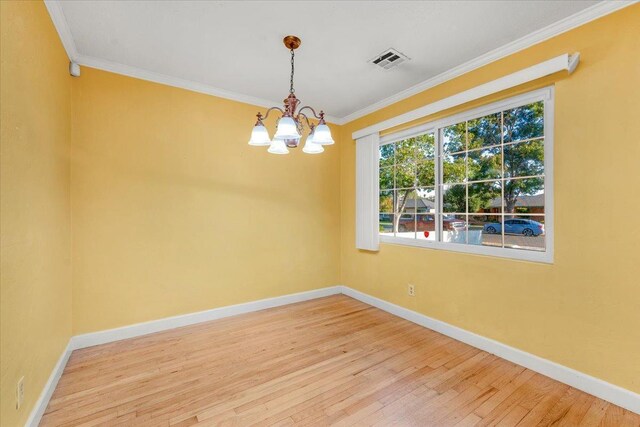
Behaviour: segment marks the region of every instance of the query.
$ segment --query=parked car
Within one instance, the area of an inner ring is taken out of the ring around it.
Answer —
[[[435,219],[434,215],[424,214],[418,214],[416,218],[416,231],[420,232],[427,231],[435,231]],[[404,214],[400,219],[398,226],[399,232],[414,231],[413,215]],[[443,228],[446,230],[451,230],[464,228],[465,222],[462,220],[451,217],[443,217]]]
[[[508,219],[504,221],[505,227],[505,234],[520,234],[526,236],[536,236],[544,234],[544,224],[528,219]],[[484,232],[491,234],[500,233],[502,232],[502,227],[500,223],[489,223],[484,225]]]

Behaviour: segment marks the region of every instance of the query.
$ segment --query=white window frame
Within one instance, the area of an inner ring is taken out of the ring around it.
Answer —
[[[553,199],[554,180],[553,176],[554,114],[554,87],[550,86],[515,96],[421,125],[381,137],[378,146],[394,143],[410,137],[432,132],[434,133],[436,146],[436,160],[435,164],[437,205],[436,214],[436,241],[418,239],[412,239],[378,234],[381,243],[450,251],[536,262],[553,263],[554,257],[554,212]],[[545,251],[539,251],[508,248],[500,248],[477,245],[444,242],[438,241],[441,235],[439,216],[442,205],[441,136],[438,130],[454,124],[536,102],[544,101],[544,160],[545,216]],[[379,174],[379,161],[376,168],[376,178]],[[379,215],[379,205],[376,211],[376,222]]]

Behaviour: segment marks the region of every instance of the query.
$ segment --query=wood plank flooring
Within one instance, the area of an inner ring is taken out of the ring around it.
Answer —
[[[328,297],[74,351],[67,365],[41,422],[41,426],[243,426],[247,425],[354,426],[494,426],[640,426],[640,416],[502,359],[342,295]]]

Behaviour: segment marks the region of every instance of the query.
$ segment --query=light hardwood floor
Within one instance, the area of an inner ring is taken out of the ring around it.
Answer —
[[[561,425],[578,426],[640,426],[640,416],[531,371],[342,295],[338,295],[74,351],[42,420],[42,426],[115,425],[147,426],[236,425],[320,425],[512,426]]]

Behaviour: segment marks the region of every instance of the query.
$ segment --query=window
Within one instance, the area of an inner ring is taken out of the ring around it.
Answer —
[[[435,164],[436,160],[435,137],[433,133],[427,133],[380,146],[379,176],[380,188],[380,231],[383,235],[396,236],[400,238],[412,238],[435,239],[435,199],[436,193]]]
[[[553,105],[551,88],[516,97],[442,120],[381,138],[379,149],[379,229],[381,242],[404,244],[530,260],[551,262],[552,255],[550,198],[552,141],[551,126]]]

